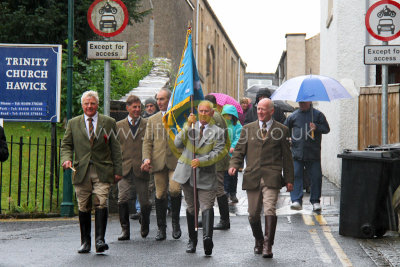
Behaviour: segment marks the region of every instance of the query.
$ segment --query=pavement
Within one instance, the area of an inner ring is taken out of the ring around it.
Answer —
[[[239,174],[238,193],[239,203],[230,205],[231,229],[227,231],[214,231],[214,247],[212,257],[205,257],[201,240],[195,254],[184,253],[188,239],[185,215],[185,202],[182,206],[181,217],[182,238],[175,240],[171,238],[170,216],[168,217],[167,240],[159,242],[154,240],[157,231],[155,213],[152,211],[149,237],[145,239],[140,237],[138,221],[131,221],[131,240],[123,242],[116,240],[121,231],[117,214],[110,215],[105,239],[111,248],[104,254],[91,253],[84,255],[76,253],[80,239],[78,218],[56,218],[29,220],[0,220],[0,266],[175,266],[265,266],[267,262],[269,266],[400,266],[400,240],[397,232],[389,232],[379,239],[362,239],[339,236],[339,211],[340,189],[324,178],[321,197],[322,212],[318,214],[312,211],[312,205],[308,203],[309,195],[305,193],[302,210],[296,211],[290,209],[290,195],[282,188],[278,201],[277,210],[278,222],[273,259],[265,259],[253,254],[254,241],[247,217],[247,200],[245,191],[240,190],[242,174]],[[215,223],[219,220],[219,208],[215,207]],[[199,237],[203,233],[199,230]],[[92,239],[94,230],[92,226]]]

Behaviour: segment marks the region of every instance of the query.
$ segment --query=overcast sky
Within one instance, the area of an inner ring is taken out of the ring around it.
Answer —
[[[286,44],[285,33],[307,33],[307,39],[315,35],[320,32],[320,0],[208,0],[209,3],[241,57],[247,64],[247,72],[257,72],[274,73],[282,53],[286,48]]]

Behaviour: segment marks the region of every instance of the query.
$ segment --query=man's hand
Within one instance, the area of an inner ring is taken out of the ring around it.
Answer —
[[[65,170],[72,167],[72,162],[70,161],[67,161],[63,162],[62,166],[64,170]]]
[[[118,175],[114,175],[114,182],[117,183],[123,178],[122,176]]]
[[[317,128],[315,124],[311,122],[310,123],[310,129],[313,131],[315,131]]]
[[[198,159],[193,159],[191,162],[191,167],[195,169],[196,168],[200,166],[200,160]]]
[[[287,192],[289,192],[293,191],[293,184],[292,183],[288,183],[286,184]]]
[[[192,112],[189,116],[187,122],[188,120],[188,127],[192,127],[192,124],[195,124],[197,120],[196,115],[195,116]]]
[[[237,170],[236,168],[232,167],[230,168],[229,168],[228,172],[230,176],[234,176]]]
[[[148,159],[146,159],[141,166],[141,171],[144,171],[149,172],[152,167],[150,164],[152,162]]]
[[[234,148],[230,148],[229,153],[233,154],[232,153],[234,152]]]

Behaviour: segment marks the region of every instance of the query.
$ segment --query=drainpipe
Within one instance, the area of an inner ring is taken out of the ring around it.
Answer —
[[[239,56],[238,61],[238,73],[237,80],[238,78],[237,91],[237,101],[240,102],[240,69],[241,59]]]
[[[197,63],[198,61],[198,44],[199,28],[199,12],[200,0],[197,0],[196,15],[196,34],[195,51],[195,55],[196,65],[199,63]]]
[[[153,13],[152,15],[149,22],[149,49],[148,54],[149,52],[149,57],[151,60],[154,56],[154,50],[153,52],[154,46],[154,18]],[[153,5],[152,0],[149,0],[150,6],[153,11]]]
[[[369,77],[370,75],[370,65],[365,65],[365,86],[368,86],[370,83]],[[365,28],[365,45],[369,45],[369,39],[370,37],[368,32]],[[365,14],[366,14],[368,10],[370,5],[369,0],[366,0],[365,3]]]

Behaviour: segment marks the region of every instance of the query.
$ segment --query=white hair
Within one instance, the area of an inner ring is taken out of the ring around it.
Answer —
[[[96,91],[91,90],[84,92],[82,95],[81,100],[81,104],[83,104],[84,99],[88,97],[94,97],[96,100],[97,104],[99,104],[99,100],[98,93]]]

